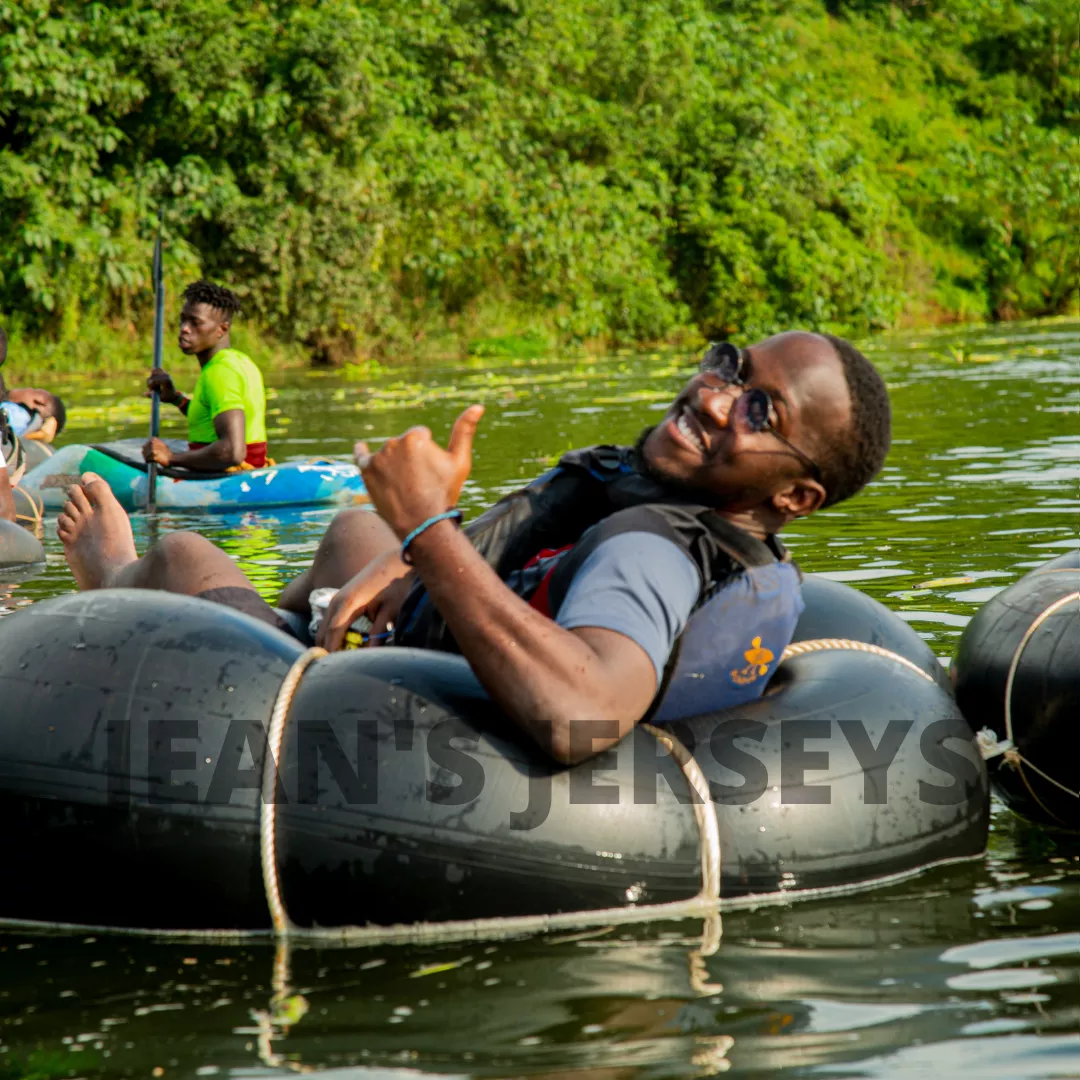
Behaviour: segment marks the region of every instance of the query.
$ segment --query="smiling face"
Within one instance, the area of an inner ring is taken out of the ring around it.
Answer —
[[[185,303],[181,313],[178,343],[181,350],[185,355],[200,354],[213,350],[226,339],[229,332],[230,323],[219,311],[205,303],[190,303]]]
[[[754,432],[738,422],[740,386],[720,386],[707,376],[697,375],[684,388],[664,417],[645,440],[642,451],[650,471],[668,481],[701,492],[727,512],[757,512],[786,521],[812,512],[825,499],[824,487],[810,475],[806,464],[770,430]],[[775,410],[769,420],[776,430],[809,457],[815,459],[827,443],[847,430],[851,420],[851,400],[840,358],[828,340],[807,332],[780,334],[746,350],[742,376],[747,387],[757,387],[769,393]]]

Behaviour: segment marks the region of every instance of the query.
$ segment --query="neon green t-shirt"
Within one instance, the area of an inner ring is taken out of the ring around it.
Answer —
[[[214,429],[213,420],[220,413],[234,409],[243,409],[245,417],[245,443],[266,443],[265,406],[265,392],[261,372],[249,357],[235,349],[227,348],[216,353],[202,369],[195,385],[187,415],[189,441],[193,443],[214,443],[218,437]]]

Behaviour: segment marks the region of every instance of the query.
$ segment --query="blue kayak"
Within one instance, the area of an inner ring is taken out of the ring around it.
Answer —
[[[325,458],[285,462],[259,469],[207,475],[172,468],[160,470],[157,485],[157,507],[168,510],[229,511],[276,507],[326,505],[351,505],[368,502],[360,472],[353,464]],[[148,478],[140,451],[143,440],[123,440],[94,446],[79,444],[64,446],[25,475],[21,486],[39,497],[46,509],[59,510],[66,500],[66,489],[87,471],[101,475],[126,510],[137,511],[146,507]]]

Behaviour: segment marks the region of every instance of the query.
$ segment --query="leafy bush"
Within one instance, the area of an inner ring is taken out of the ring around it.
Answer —
[[[255,323],[329,361],[414,345],[421,336],[451,335],[460,343],[519,331],[567,340],[645,341],[689,333],[754,335],[793,325],[857,332],[910,320],[1057,313],[1075,302],[1080,267],[1077,114],[1080,86],[1075,9],[1061,0],[788,0],[444,0],[440,3],[193,0],[0,0],[0,312],[28,334],[75,342],[89,322],[125,325],[138,336],[150,315],[148,269],[156,206],[165,206],[170,286],[204,273],[238,288]]]

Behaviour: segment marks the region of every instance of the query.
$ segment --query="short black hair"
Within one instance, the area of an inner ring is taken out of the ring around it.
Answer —
[[[840,436],[831,440],[817,458],[827,496],[822,506],[831,506],[856,494],[881,471],[891,443],[891,409],[886,385],[880,374],[863,354],[848,341],[830,334],[821,334],[833,347],[840,359],[851,402],[851,416],[849,428]]]
[[[63,431],[66,424],[66,408],[62,400],[58,395],[50,394],[53,414],[57,424],[56,433],[58,435]]]
[[[226,316],[227,321],[230,321],[241,313],[241,303],[239,297],[227,288],[205,280],[200,280],[186,286],[182,295],[185,302],[196,304],[205,304]]]

